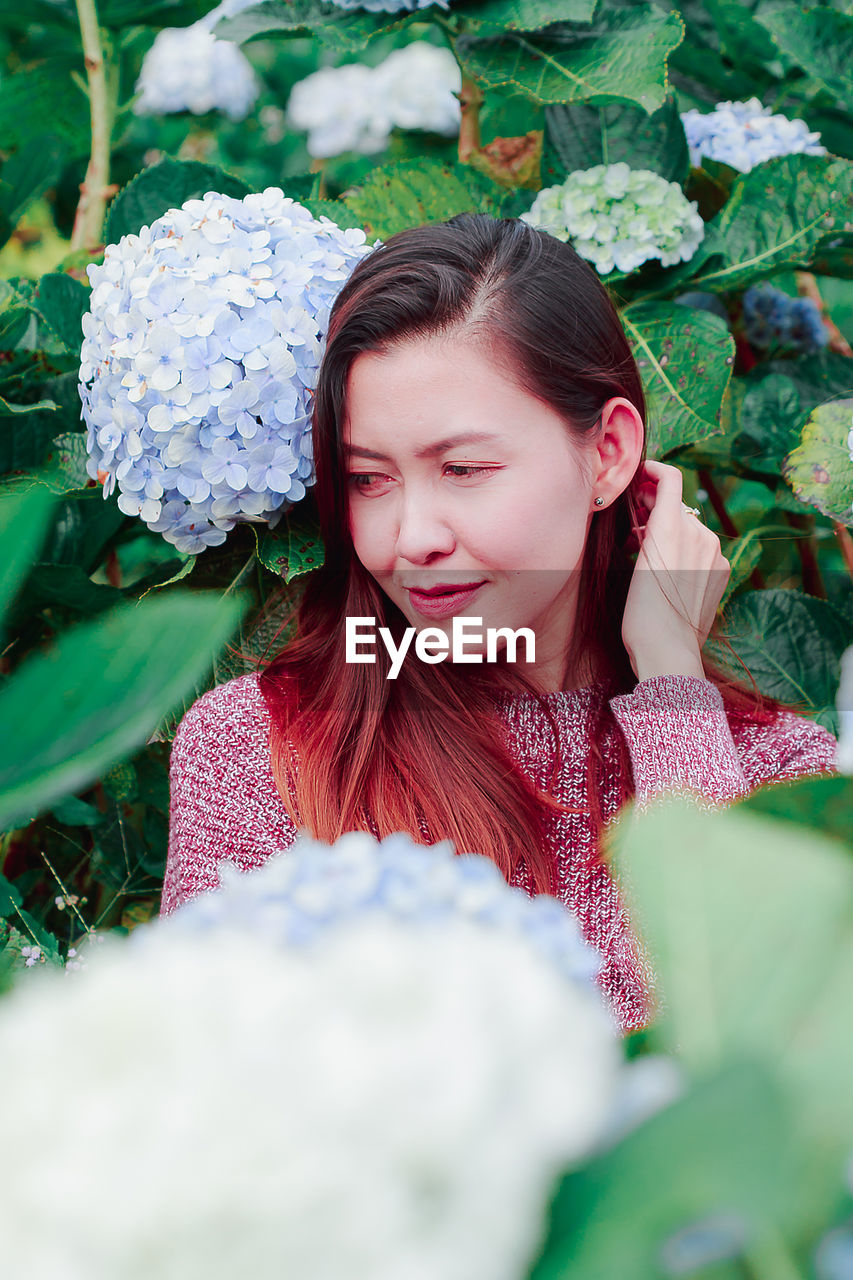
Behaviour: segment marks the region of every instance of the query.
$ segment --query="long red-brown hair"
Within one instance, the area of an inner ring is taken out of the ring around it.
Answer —
[[[525,390],[555,409],[579,450],[594,436],[606,400],[624,396],[646,417],[642,383],[615,307],[594,270],[569,245],[518,220],[467,214],[395,234],[359,262],[333,304],[314,403],[313,440],[316,482],[313,490],[326,562],[303,581],[284,624],[291,638],[260,675],[260,686],[272,717],[271,760],[276,783],[292,819],[326,842],[350,830],[368,830],[368,812],[381,835],[407,830],[416,840],[423,820],[433,841],[450,838],[458,851],[490,856],[509,880],[523,858],[537,892],[556,892],[555,871],[543,840],[547,811],[574,811],[527,779],[504,747],[494,699],[495,690],[537,694],[520,670],[502,661],[480,667],[404,662],[396,680],[386,679],[391,660],[379,645],[374,665],[345,662],[345,617],[373,617],[399,641],[409,622],[358,561],[351,542],[343,439],[349,372],[360,353],[385,352],[401,341],[453,333],[482,344]],[[621,639],[622,618],[633,567],[629,543],[638,519],[639,468],[626,491],[592,520],[580,569],[575,635],[567,637],[566,672],[592,668],[608,685],[608,696],[630,691],[637,682]],[[729,711],[766,722],[783,704],[732,678],[703,656],[705,675],[719,687]],[[586,779],[589,808],[598,837],[604,827],[600,804],[601,739],[613,715],[606,697],[595,717]],[[623,802],[632,796],[630,756],[619,733]],[[557,726],[543,700],[558,745]]]

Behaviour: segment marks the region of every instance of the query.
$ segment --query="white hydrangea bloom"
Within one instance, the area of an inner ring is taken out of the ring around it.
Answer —
[[[841,677],[836,703],[839,721],[839,731],[835,765],[839,772],[853,775],[853,645],[844,650],[841,661]]]
[[[762,105],[758,97],[742,102],[722,101],[710,113],[692,109],[680,114],[689,148],[691,166],[698,167],[703,156],[728,165],[744,173],[749,172],[755,165],[772,158],[794,153],[826,154],[826,149],[820,144],[820,132],[810,130],[802,119],[793,120]]]
[[[338,7],[349,10],[356,9],[374,12],[397,12],[404,11],[413,12],[431,5],[445,9],[449,8],[449,0],[331,0]]]
[[[0,1205],[4,1265],[9,1274],[68,1280],[202,1280],[369,1277],[373,1280],[522,1280],[540,1247],[555,1177],[590,1150],[605,1127],[623,1073],[622,1048],[605,1015],[522,940],[460,918],[413,934],[403,922],[369,919],[304,954],[285,951],[260,937],[162,932],[156,946],[135,950],[112,936],[80,973],[37,969],[0,1001],[0,1088],[12,1104],[0,1110],[0,1147],[11,1159]]]
[[[451,136],[458,133],[460,117],[459,100],[452,95],[461,89],[461,72],[451,52],[425,41],[417,41],[392,53],[375,69],[359,63],[318,70],[295,84],[286,109],[291,127],[308,132],[306,143],[309,154],[322,159],[349,151],[372,154],[387,148],[393,128],[429,130]]]
[[[259,94],[260,86],[251,65],[237,45],[214,38],[210,28],[211,24],[209,16],[186,28],[167,28],[160,31],[144,58],[136,89],[141,95],[134,105],[135,114],[166,114],[184,111],[201,114],[214,110],[222,111],[235,121],[245,118]]]
[[[275,523],[283,511],[303,497],[313,477],[310,411],[329,313],[337,293],[358,260],[369,251],[362,230],[342,230],[325,217],[318,219],[276,187],[238,200],[212,192],[169,211],[151,225],[106,247],[103,265],[87,268],[92,288],[90,311],[84,315],[79,388],[87,427],[88,475],[103,482],[105,498],[118,488],[120,510],[139,518],[182,551],[192,553],[220,544],[238,519]]]
[[[578,254],[590,261],[602,276],[615,270],[627,274],[650,259],[658,259],[666,267],[691,258],[704,236],[704,225],[695,202],[688,201],[679,186],[650,171],[633,169],[621,162],[569,173],[564,182],[541,190],[522,219],[564,241],[570,240]]]

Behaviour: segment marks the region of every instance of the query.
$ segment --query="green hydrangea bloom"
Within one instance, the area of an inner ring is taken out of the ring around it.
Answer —
[[[601,276],[616,271],[627,274],[649,259],[659,259],[664,267],[691,259],[704,236],[704,226],[695,202],[688,201],[680,187],[649,170],[635,170],[623,162],[610,165],[599,165],[569,174],[563,183],[541,190],[522,220],[565,241],[571,241],[577,253],[592,263]]]

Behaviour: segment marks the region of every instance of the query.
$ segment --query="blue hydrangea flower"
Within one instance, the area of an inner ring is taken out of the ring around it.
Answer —
[[[584,940],[577,918],[556,898],[541,894],[531,899],[522,889],[510,887],[493,861],[477,854],[456,855],[450,840],[430,846],[418,845],[403,831],[378,840],[364,831],[344,834],[332,846],[312,839],[304,828],[292,846],[249,873],[242,873],[226,861],[220,864],[220,888],[192,899],[156,924],[193,933],[213,929],[234,929],[262,934],[287,947],[303,947],[369,913],[399,919],[412,927],[461,915],[489,927],[524,937],[572,982],[591,988],[597,1000],[603,998],[594,983],[603,964],[600,954]],[[130,936],[143,944],[145,935],[137,930]]]
[[[627,274],[649,260],[658,258],[664,267],[691,259],[704,235],[704,225],[695,202],[688,201],[679,186],[650,171],[633,169],[625,162],[571,172],[562,183],[542,189],[521,219],[565,241],[570,240],[578,254],[592,263],[601,276],[616,271]]]
[[[810,353],[826,345],[830,339],[817,305],[809,298],[794,298],[771,286],[764,284],[747,289],[743,296],[743,315],[746,336],[751,345],[759,349],[786,347],[802,353]]]
[[[118,489],[119,509],[142,520],[185,554],[221,543],[238,520],[277,522],[283,512],[303,497],[314,476],[310,429],[311,404],[330,311],[336,295],[359,259],[371,250],[361,230],[342,230],[325,216],[318,219],[276,187],[238,200],[212,192],[169,211],[151,225],[106,248],[103,265],[87,268],[92,288],[90,310],[84,317],[79,386],[87,432],[88,474],[102,482],[105,498]]]
[[[698,167],[703,156],[728,165],[743,173],[749,172],[755,165],[772,158],[794,153],[826,154],[826,149],[821,145],[819,132],[809,130],[805,122],[774,113],[756,98],[743,102],[721,101],[711,112],[703,113],[694,108],[680,114],[687,139],[691,165]]]

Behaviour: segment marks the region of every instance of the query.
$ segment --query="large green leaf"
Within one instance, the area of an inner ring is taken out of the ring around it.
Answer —
[[[357,9],[346,9],[323,0],[264,0],[232,17],[220,19],[215,28],[216,37],[242,44],[255,38],[313,36],[322,43],[339,52],[350,53],[361,51],[373,38],[401,28],[413,19],[411,14],[372,13]],[[420,12],[413,16],[420,21],[429,16]]]
[[[210,191],[242,199],[251,190],[244,181],[214,166],[195,161],[181,161],[167,158],[139,173],[119,194],[111,205],[104,233],[105,243],[117,243],[124,234],[137,234],[141,227],[152,223],[170,209],[179,207],[187,200],[202,197]]]
[[[802,431],[810,414],[829,397],[842,397],[853,392],[853,370],[847,357],[826,350],[807,356],[763,362],[746,377],[737,379],[744,392],[737,421],[738,431],[732,443],[732,453],[748,470],[776,476],[781,473],[785,457],[799,444]]]
[[[14,729],[0,743],[0,829],[21,824],[62,796],[81,790],[107,767],[143,744],[158,724],[207,669],[219,648],[230,638],[244,609],[242,601],[176,592],[167,597],[120,606],[96,622],[77,625],[64,632],[49,651],[29,657],[0,690],[0,722]]]
[[[806,8],[788,3],[761,7],[756,15],[757,20],[769,33],[771,40],[784,55],[822,85],[834,99],[841,99],[849,108],[853,108],[853,13],[846,13],[827,5]]]
[[[693,260],[672,276],[672,281],[690,278],[693,287],[714,290],[737,290],[786,268],[809,267],[839,240],[853,221],[853,162],[828,157],[799,154],[776,158],[758,165],[737,181],[725,206],[706,228],[706,236]],[[845,264],[832,259],[834,271],[840,275]]]
[[[0,223],[2,227],[1,244],[10,236],[29,204],[40,196],[58,180],[66,161],[65,149],[60,139],[51,133],[35,137],[25,146],[7,157],[0,168]]]
[[[0,585],[0,622],[6,614],[9,604],[37,556],[46,535],[54,499],[45,488],[19,493],[0,492]]]
[[[702,1261],[702,1244],[714,1256],[712,1241],[723,1256],[741,1254],[770,1232],[790,1223],[789,1215],[799,1209],[795,1179],[797,1155],[787,1101],[771,1072],[746,1063],[733,1063],[709,1078],[703,1079],[684,1097],[652,1117],[611,1150],[563,1180],[551,1205],[549,1231],[539,1258],[530,1274],[532,1280],[653,1280],[690,1272]],[[691,1256],[687,1234],[694,1229],[693,1266],[675,1265],[679,1255]]]
[[[31,147],[40,147],[45,134],[61,141],[67,159],[88,154],[90,124],[87,98],[70,76],[73,71],[83,71],[82,54],[64,54],[51,56],[38,64],[4,76],[0,82],[0,136],[4,152],[15,148],[28,153]],[[37,155],[33,160],[35,167],[41,164]]]
[[[848,440],[853,440],[853,396],[819,405],[810,416],[803,429],[801,442],[783,462],[783,474],[800,500],[814,506],[823,514],[853,528],[853,460]]]
[[[590,168],[598,164],[626,162],[634,169],[647,169],[680,184],[685,180],[689,171],[689,155],[685,136],[675,99],[671,96],[660,109],[650,115],[629,102],[595,107],[580,102],[545,107],[546,131],[546,152],[543,158],[543,186],[558,183],[570,172]]]
[[[803,711],[835,731],[836,718],[835,697],[839,682],[841,653],[853,642],[853,627],[831,603],[793,589],[772,588],[740,594],[732,599],[724,614],[724,632],[738,656],[746,663],[761,692],[787,702],[803,701]],[[710,639],[705,650],[715,660],[730,666],[727,648]]]
[[[91,294],[89,288],[81,282],[66,274],[55,272],[42,276],[37,285],[35,303],[40,315],[69,352],[79,355],[83,339],[82,328],[82,315],[90,309]]]
[[[378,237],[383,240],[402,229],[446,220],[458,213],[472,211],[498,213],[505,193],[489,179],[466,166],[451,166],[432,161],[404,161],[376,167],[357,191],[341,202],[367,232],[369,238]],[[306,206],[313,209],[314,202],[306,200]],[[330,208],[329,216],[335,217]]]
[[[647,450],[650,457],[659,457],[720,430],[721,406],[734,364],[734,341],[725,322],[714,313],[673,303],[640,303],[628,307],[620,315],[640,370],[648,402]]]
[[[651,954],[664,999],[656,1034],[694,1070],[712,1070],[734,1057],[747,1056],[778,1069],[782,1079],[793,1088],[804,1125],[836,1152],[853,1144],[853,1025],[839,1013],[850,1004],[836,1003],[832,1050],[842,1056],[832,1062],[825,1043],[808,1025],[816,1007],[823,1010],[828,992],[853,994],[853,973],[848,960],[853,936],[853,863],[842,845],[818,833],[743,809],[705,811],[684,797],[668,797],[639,814],[634,810],[616,820],[609,849],[633,917]],[[846,962],[846,979],[838,977]]]
[[[148,25],[162,27],[187,27],[210,11],[210,0],[98,0],[98,18],[102,26],[123,30],[130,26]]]
[[[588,23],[593,20],[598,0],[483,0],[482,4],[453,4],[453,16],[460,29],[468,33],[515,31],[533,32],[558,22]]]
[[[541,32],[522,35],[510,31],[498,37],[460,36],[456,42],[456,50],[469,74],[487,86],[510,85],[534,101],[541,104],[590,101],[597,105],[621,100],[635,101],[648,113],[663,105],[667,91],[667,58],[683,37],[683,24],[678,15],[641,2],[629,8],[604,10],[590,26],[561,22]]]

